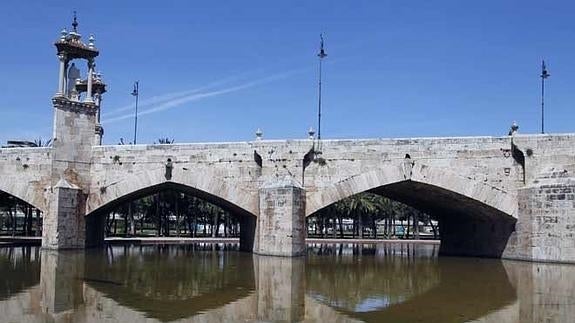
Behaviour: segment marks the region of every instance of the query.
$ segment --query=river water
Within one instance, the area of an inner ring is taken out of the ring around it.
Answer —
[[[287,322],[495,322],[575,322],[575,265],[547,264],[489,259],[437,257],[438,245],[408,244],[310,244],[307,257],[289,258],[259,256],[239,252],[235,244],[195,244],[191,245],[141,245],[109,246],[105,249],[82,252],[60,252],[42,251],[36,247],[0,248],[0,322]]]

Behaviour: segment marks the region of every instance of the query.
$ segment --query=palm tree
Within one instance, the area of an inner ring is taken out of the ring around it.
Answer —
[[[356,233],[362,238],[364,237],[364,232],[363,228],[364,216],[378,212],[377,195],[370,193],[360,193],[352,196],[347,199],[347,208],[348,216],[355,215],[354,222],[357,220],[357,224],[353,227],[357,229],[354,233],[354,238]]]
[[[33,143],[34,147],[51,147],[52,145],[52,139],[44,140],[40,137],[37,139],[35,139]]]
[[[164,138],[159,138],[156,143],[155,141],[154,144],[172,144],[174,143],[174,139],[171,139],[167,137],[162,137]]]
[[[308,228],[312,227],[316,234],[324,237],[327,230],[327,225],[331,220],[334,237],[336,236],[337,224],[339,224],[339,235],[342,239],[345,235],[345,231],[343,223],[344,218],[351,219],[353,223],[352,237],[358,236],[365,237],[364,227],[368,223],[374,239],[378,237],[378,222],[384,220],[384,237],[396,237],[396,219],[406,223],[406,230],[402,231],[403,238],[419,238],[419,223],[431,224],[435,237],[437,237],[436,228],[428,215],[418,210],[401,203],[373,193],[365,192],[360,193],[339,201],[321,210],[306,220],[309,224]]]

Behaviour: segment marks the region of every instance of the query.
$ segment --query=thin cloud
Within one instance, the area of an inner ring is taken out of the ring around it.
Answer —
[[[196,101],[207,98],[218,96],[264,84],[289,77],[290,76],[304,71],[307,69],[298,69],[291,71],[280,73],[256,80],[239,85],[218,90],[200,93],[193,93],[185,96],[172,99],[162,103],[154,107],[140,111],[138,114],[140,116],[154,113],[174,108],[190,102]],[[111,123],[127,119],[133,118],[133,114],[126,114],[123,115],[104,120],[107,123]]]
[[[242,76],[240,75],[225,78],[208,84],[200,87],[166,94],[151,97],[146,99],[139,102],[139,107],[143,108],[158,104],[185,96],[188,96],[211,88],[229,83],[238,79]],[[119,114],[126,111],[134,109],[134,104],[129,104],[112,110],[102,114],[102,117],[108,117]]]

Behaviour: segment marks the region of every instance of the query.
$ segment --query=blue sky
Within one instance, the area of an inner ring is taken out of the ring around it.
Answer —
[[[134,80],[140,80],[141,87],[138,143],[150,143],[160,137],[172,137],[178,142],[233,141],[253,140],[255,129],[261,128],[266,139],[305,138],[307,129],[317,123],[317,54],[320,32],[324,33],[327,56],[324,67],[324,106],[322,138],[457,136],[506,134],[512,121],[517,120],[521,133],[538,133],[540,128],[540,60],[545,57],[551,75],[546,86],[546,131],[555,133],[575,131],[575,3],[571,1],[178,1],[41,1],[3,0],[0,4],[0,73],[0,143],[13,139],[50,138],[53,113],[50,100],[57,87],[58,64],[53,44],[63,27],[69,27],[73,10],[78,10],[79,28],[85,39],[92,32],[101,53],[96,63],[109,87],[101,107],[106,144],[116,144],[122,136],[130,141],[133,135],[133,98],[130,94]]]

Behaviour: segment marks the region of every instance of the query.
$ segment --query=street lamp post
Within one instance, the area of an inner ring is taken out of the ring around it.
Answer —
[[[541,133],[544,134],[544,105],[545,85],[545,81],[550,75],[548,72],[546,68],[545,62],[546,61],[542,60],[542,71],[540,76],[541,78],[541,129]]]
[[[318,140],[322,139],[321,138],[321,120],[322,90],[322,62],[325,57],[327,57],[327,54],[325,53],[324,46],[323,34],[320,34],[320,51],[317,55],[319,58],[319,71],[318,94]]]
[[[133,92],[130,94],[135,97],[135,113],[134,132],[134,137],[133,144],[135,145],[137,142],[137,130],[138,112],[138,108],[139,88],[139,81],[136,81],[134,84]]]

